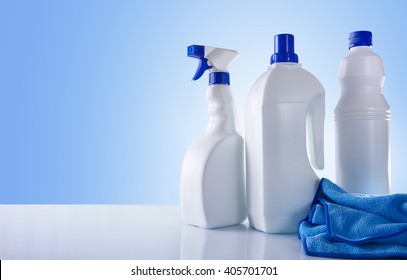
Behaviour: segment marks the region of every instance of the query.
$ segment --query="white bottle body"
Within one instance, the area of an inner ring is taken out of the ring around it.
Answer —
[[[236,111],[231,92],[230,87],[226,85],[210,85],[207,91],[209,116],[208,129],[206,135],[194,142],[189,148],[183,162],[181,177],[181,209],[183,218],[186,223],[204,228],[212,228],[228,226],[238,224],[246,219],[245,198],[244,147],[244,142],[239,130]]]
[[[369,46],[360,46],[351,48],[349,53],[341,62],[339,72],[339,78],[341,89],[341,97],[335,109],[336,149],[336,182],[348,192],[371,194],[388,194],[390,187],[390,177],[389,173],[390,161],[389,129],[390,115],[390,108],[382,93],[385,77],[383,65],[381,58],[375,54]]]
[[[324,161],[323,154],[323,130],[325,110],[325,100],[324,89],[318,80],[297,63],[275,63],[255,82],[248,97],[246,111],[246,171],[247,205],[249,221],[254,228],[269,233],[283,233],[296,232],[298,222],[306,216],[316,190],[319,180],[310,164],[319,169],[323,168]]]

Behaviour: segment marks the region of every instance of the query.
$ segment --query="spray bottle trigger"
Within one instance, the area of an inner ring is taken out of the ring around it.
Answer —
[[[200,61],[196,72],[192,80],[197,80],[203,75],[205,71],[212,68],[214,66],[210,66],[208,63],[208,59],[204,58],[200,58]]]

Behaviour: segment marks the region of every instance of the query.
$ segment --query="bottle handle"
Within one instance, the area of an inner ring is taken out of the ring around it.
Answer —
[[[318,170],[324,169],[324,130],[325,108],[325,94],[318,94],[311,103],[307,115],[307,146],[308,154],[312,167]]]

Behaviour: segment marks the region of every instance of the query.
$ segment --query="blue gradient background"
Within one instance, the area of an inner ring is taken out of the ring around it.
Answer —
[[[392,155],[392,192],[407,192],[407,173],[405,169],[407,157],[407,96],[406,61],[407,32],[406,5],[401,1],[218,1],[1,1],[0,8],[0,203],[138,203],[177,204],[179,200],[179,178],[183,157],[190,143],[205,132],[207,119],[206,94],[207,76],[193,84],[191,80],[198,62],[186,57],[186,47],[193,43],[237,49],[241,55],[232,67],[232,84],[241,124],[244,128],[244,104],[251,85],[266,70],[273,47],[273,35],[287,32],[295,35],[297,53],[303,66],[320,79],[326,90],[326,169],[317,174],[334,179],[334,150],[333,109],[339,97],[337,77],[338,63],[347,53],[347,34],[352,31],[365,29],[373,31],[374,49],[384,60],[386,73],[385,95],[392,109],[391,135]]]

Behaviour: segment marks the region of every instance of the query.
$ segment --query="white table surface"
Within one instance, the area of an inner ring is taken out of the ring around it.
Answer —
[[[247,222],[237,226],[208,230],[186,225],[182,222],[179,206],[157,205],[0,205],[0,259],[5,260],[20,259],[24,260],[41,259],[96,259],[118,259],[122,260],[131,259],[284,259],[316,259],[305,255],[301,245],[295,234],[284,235],[266,234],[255,230],[249,227]]]

